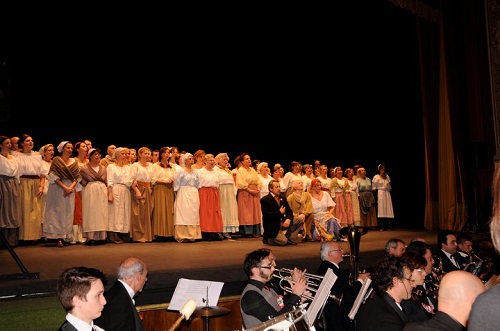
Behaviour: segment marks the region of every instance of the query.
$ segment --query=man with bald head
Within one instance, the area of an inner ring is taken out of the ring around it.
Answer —
[[[446,273],[440,283],[438,295],[438,310],[436,314],[428,320],[420,322],[410,322],[405,325],[404,331],[442,330],[466,330],[472,306],[477,297],[486,290],[485,286],[477,276],[469,272],[461,270],[457,270]]]

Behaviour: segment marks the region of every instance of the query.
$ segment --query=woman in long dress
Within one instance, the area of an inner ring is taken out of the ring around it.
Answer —
[[[200,218],[199,210],[200,206],[200,200],[198,190],[199,181],[198,174],[192,167],[194,163],[194,156],[190,153],[186,153],[182,156],[182,160],[183,167],[178,166],[174,183],[174,191],[176,192],[175,205],[175,238],[179,243],[194,242],[198,239],[201,239]]]
[[[232,172],[229,168],[229,157],[227,153],[219,153],[215,158],[217,164],[217,168],[219,172],[219,191],[223,224],[223,236],[227,239],[231,239],[231,233],[235,233],[239,231],[238,209],[236,197],[236,190],[234,177]]]
[[[378,224],[381,231],[386,230],[391,230],[392,226],[392,221],[394,218],[394,214],[392,202],[391,192],[391,181],[389,175],[385,171],[385,164],[379,164],[377,170],[378,168],[378,174],[373,177],[372,183],[372,187],[377,193],[377,212]]]
[[[241,153],[241,167],[238,169],[236,178],[238,211],[240,226],[240,232],[242,236],[258,238],[261,234],[262,215],[260,201],[260,188],[262,184],[260,179],[256,171],[252,166],[252,161],[250,155],[247,153]]]
[[[42,197],[47,174],[41,156],[38,151],[33,151],[34,143],[33,138],[27,134],[22,134],[19,141],[20,147],[18,152],[13,154],[18,162],[21,188],[22,220],[19,230],[19,239],[25,244],[35,244],[42,236]]]
[[[108,210],[108,226],[107,241],[119,244],[123,242],[123,238],[128,236],[130,231],[131,209],[131,192],[130,188],[133,181],[131,174],[131,167],[129,163],[128,148],[120,147],[115,149],[113,157],[115,161],[110,163],[106,168],[108,185],[107,184],[109,209]]]
[[[175,194],[173,184],[176,172],[174,167],[169,163],[170,155],[170,151],[169,147],[162,147],[159,151],[159,155],[160,161],[155,164],[152,180],[153,188],[153,196],[155,204],[153,211],[153,235],[157,241],[163,241],[174,236],[174,212]]]
[[[49,187],[47,197],[44,224],[43,230],[45,238],[56,240],[56,247],[64,247],[66,239],[72,235],[75,203],[74,193],[76,185],[81,179],[81,177],[77,161],[71,157],[73,149],[73,144],[68,141],[63,141],[57,146],[57,150],[62,155],[54,157],[51,163],[49,178]]]
[[[0,180],[0,230],[10,246],[14,247],[18,245],[18,232],[21,221],[22,213],[21,209],[19,175],[18,163],[11,153],[11,140],[6,136],[1,135],[0,138]]]
[[[105,242],[108,229],[108,209],[107,174],[106,167],[100,164],[101,158],[101,153],[99,149],[93,148],[89,150],[88,156],[89,162],[84,165],[80,170],[82,178],[81,184],[83,188],[82,193],[82,227],[84,235],[86,238],[86,245],[90,245],[101,244]]]

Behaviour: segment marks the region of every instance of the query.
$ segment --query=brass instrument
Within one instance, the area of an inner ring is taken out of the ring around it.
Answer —
[[[351,225],[343,228],[340,230],[340,234],[345,235],[348,239],[350,250],[350,257],[351,271],[352,269],[351,276],[350,280],[352,286],[358,277],[359,273],[359,254],[360,242],[361,236],[365,235],[368,231],[368,228],[360,227]]]
[[[334,237],[334,235],[327,232],[325,228],[321,225],[319,221],[314,221],[316,228],[318,231],[318,232],[323,240],[321,241],[332,241]]]
[[[283,290],[287,292],[292,293],[292,288],[281,283],[284,281],[288,282],[290,284],[295,284],[295,282],[292,278],[292,269],[282,268],[280,269],[276,269],[273,277],[280,279],[279,285]],[[306,284],[306,289],[310,292],[314,292],[315,295],[318,290],[319,286],[324,277],[323,276],[307,273],[303,273],[307,279]],[[342,299],[341,295],[341,297],[331,294],[330,293],[329,298],[333,300],[340,305]],[[303,295],[303,297],[309,300],[313,300],[315,296]]]

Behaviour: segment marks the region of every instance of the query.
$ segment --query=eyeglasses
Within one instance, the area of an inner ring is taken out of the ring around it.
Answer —
[[[405,279],[411,283],[416,281],[410,278],[405,278],[404,276],[404,280]]]
[[[330,252],[340,251],[344,251],[343,250],[340,246],[339,249],[334,250],[330,250]]]
[[[261,268],[266,269],[271,269],[274,267],[272,266],[259,266],[260,269],[263,269]]]

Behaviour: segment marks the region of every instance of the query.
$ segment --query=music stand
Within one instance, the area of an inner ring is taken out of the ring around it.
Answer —
[[[34,279],[39,279],[39,273],[37,272],[33,273],[29,272],[28,271],[6,239],[2,232],[0,232],[0,240],[5,246],[15,261],[18,265],[22,272],[21,274],[0,275],[0,280],[13,280]]]

